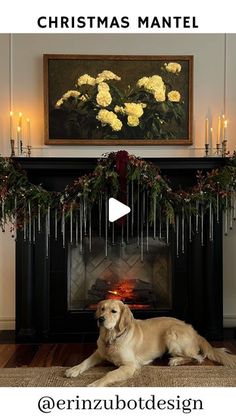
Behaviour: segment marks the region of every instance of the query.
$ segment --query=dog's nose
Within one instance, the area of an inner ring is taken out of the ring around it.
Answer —
[[[102,316],[98,318],[99,323],[102,324],[105,320],[104,316]]]

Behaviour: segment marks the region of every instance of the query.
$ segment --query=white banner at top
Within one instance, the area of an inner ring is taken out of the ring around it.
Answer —
[[[170,0],[166,1],[150,0],[141,1],[113,0],[92,0],[88,1],[74,0],[42,0],[38,1],[26,0],[16,0],[4,1],[4,8],[2,4],[0,16],[0,33],[7,33],[131,33],[236,33],[235,12],[235,0],[212,1]]]

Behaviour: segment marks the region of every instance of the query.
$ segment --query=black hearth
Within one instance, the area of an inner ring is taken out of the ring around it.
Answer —
[[[136,244],[131,241],[127,246],[118,244],[111,249],[108,259],[102,258],[98,247],[103,245],[100,237],[95,237],[93,244],[95,253],[81,253],[74,247],[69,245],[63,248],[60,234],[56,242],[51,236],[47,258],[44,232],[38,233],[36,243],[25,242],[23,234],[19,234],[16,246],[16,329],[17,341],[44,341],[89,339],[96,331],[96,322],[94,318],[94,310],[99,299],[106,298],[118,298],[122,294],[124,300],[133,310],[135,317],[144,318],[162,315],[175,316],[192,323],[199,332],[212,339],[220,339],[222,335],[222,235],[221,224],[214,223],[214,241],[210,241],[205,228],[204,245],[202,247],[200,234],[194,234],[190,244],[186,238],[185,251],[177,256],[175,240],[170,238],[168,246],[161,241],[149,239],[149,252],[141,267],[135,258]],[[23,158],[19,160],[32,182],[43,185],[50,190],[61,191],[70,181],[83,174],[92,171],[96,164],[97,159],[61,158]],[[149,160],[159,167],[176,186],[191,186],[195,181],[196,169],[209,170],[224,165],[224,159],[204,158],[158,158]],[[129,263],[128,275],[122,275],[121,266]],[[159,279],[156,283],[157,271]]]

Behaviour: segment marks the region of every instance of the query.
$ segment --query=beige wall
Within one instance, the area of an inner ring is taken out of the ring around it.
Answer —
[[[224,270],[223,268],[224,276],[224,315],[226,324],[234,326],[236,325],[236,221],[234,224],[234,230],[230,231],[228,236],[224,238],[224,245],[223,249],[224,255]],[[232,139],[232,146],[231,150],[236,150],[236,72],[236,35],[227,35],[226,54],[226,100],[226,111],[229,118],[230,124],[229,138]]]
[[[15,286],[14,282],[15,274],[15,258],[14,243],[11,238],[9,231],[4,234],[0,232],[0,328],[6,329],[12,326],[15,314],[14,300],[15,298]],[[4,155],[8,154],[8,150],[6,148],[6,140],[8,137],[8,128],[6,119],[8,119],[7,112],[9,109],[9,35],[0,35],[0,154]]]
[[[9,35],[0,35],[0,154],[9,155],[9,149],[8,116],[10,107],[9,100],[10,80],[12,87],[12,101],[15,112],[21,111],[31,119],[32,125],[33,156],[98,156],[107,151],[121,148],[115,147],[79,146],[75,147],[59,146],[43,146],[43,75],[42,54],[47,53],[108,54],[122,54],[139,55],[143,54],[162,55],[180,54],[194,55],[194,143],[192,147],[173,146],[149,147],[125,147],[128,151],[144,157],[153,156],[201,156],[203,152],[202,148],[204,144],[204,118],[208,113],[213,119],[215,125],[219,114],[224,111],[224,104],[226,98],[226,108],[230,123],[229,128],[230,150],[236,149],[236,139],[233,134],[236,128],[235,110],[236,106],[236,88],[235,84],[236,64],[236,35],[215,35],[132,35],[21,35],[13,34],[11,40]],[[10,327],[14,318],[14,244],[8,233],[0,234],[0,327]],[[236,324],[236,260],[234,256],[236,245],[236,229],[224,240],[224,306],[225,324]],[[11,61],[9,55],[11,49]],[[9,50],[10,41],[12,46]]]

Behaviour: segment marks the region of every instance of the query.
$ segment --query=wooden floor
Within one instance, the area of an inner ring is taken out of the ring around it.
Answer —
[[[5,343],[0,343],[0,367],[2,368],[25,367],[39,367],[62,366],[72,366],[82,361],[94,351],[96,344],[94,343],[63,343],[41,344],[25,344]],[[213,346],[220,347],[225,347],[232,353],[236,354],[236,339],[224,339],[223,341],[211,342]],[[165,356],[160,360],[155,361],[155,365],[168,365],[168,357]],[[211,365],[213,364],[210,360],[206,360],[203,362],[207,365]],[[0,342],[1,342],[1,331],[0,333]]]

